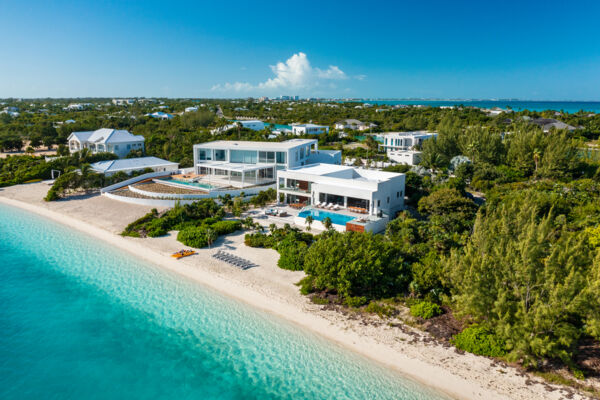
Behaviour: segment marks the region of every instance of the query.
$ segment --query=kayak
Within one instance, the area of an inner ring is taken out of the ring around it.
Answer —
[[[184,257],[196,254],[196,252],[192,250],[184,250],[172,254],[171,256],[178,259]]]

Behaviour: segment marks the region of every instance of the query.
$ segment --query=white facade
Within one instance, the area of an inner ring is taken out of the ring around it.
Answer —
[[[91,164],[91,169],[106,176],[110,176],[118,172],[124,172],[128,174],[137,171],[142,171],[149,168],[155,172],[169,172],[169,173],[178,171],[179,165],[178,163],[172,162],[155,157],[141,157],[139,158],[135,158],[103,161]]]
[[[401,174],[328,164],[315,164],[306,166],[277,171],[278,187],[278,198],[283,194],[285,204],[291,204],[314,205],[320,203],[332,204],[348,210],[362,210],[366,214],[374,216],[384,216],[393,217],[395,213],[404,209],[405,175]]]
[[[339,121],[335,123],[334,128],[338,130],[346,130],[344,129],[352,130],[365,131],[378,126],[373,123],[365,123],[355,119],[344,119],[346,120]]]
[[[121,158],[125,157],[131,150],[144,150],[144,137],[139,135],[133,135],[127,131],[103,128],[95,131],[76,132],[72,132],[68,139],[69,149],[71,153],[87,148],[93,153],[104,152],[110,152],[115,154]]]
[[[324,126],[312,124],[292,124],[292,133],[297,136],[304,135],[312,135],[325,133],[329,133],[329,126]]]
[[[135,102],[135,100],[133,99],[112,99],[112,103],[115,105],[122,106],[129,105],[133,105]]]
[[[409,165],[413,166],[419,164],[421,160],[421,152],[414,150],[387,150],[387,157],[392,161],[397,163]]]
[[[160,112],[162,111],[158,111],[156,112],[147,114],[145,115],[156,119],[168,120],[173,118],[173,115],[168,113]]]
[[[198,111],[198,107],[193,106],[191,107],[187,107],[185,108],[185,112],[194,112]]]
[[[195,174],[207,175],[220,178],[231,183],[250,184],[263,184],[275,182],[277,170],[296,167],[318,162],[341,163],[341,151],[322,151],[318,149],[318,141],[314,139],[293,139],[283,142],[222,141],[216,141],[193,145]]]
[[[397,151],[414,150],[416,145],[417,146],[421,145],[424,140],[437,136],[437,133],[421,131],[417,131],[413,132],[391,132],[378,135],[383,141],[379,146],[387,151]]]

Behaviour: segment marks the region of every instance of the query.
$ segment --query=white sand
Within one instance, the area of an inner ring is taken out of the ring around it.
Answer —
[[[294,284],[303,277],[304,273],[281,270],[276,265],[278,254],[273,250],[249,248],[243,244],[243,234],[230,235],[218,241],[211,249],[200,250],[198,255],[178,260],[168,256],[183,247],[172,234],[161,238],[124,238],[118,235],[127,224],[147,213],[151,207],[122,203],[97,195],[49,203],[42,200],[49,186],[39,183],[0,189],[0,202],[19,207],[79,230],[152,262],[247,303],[310,329],[350,349],[373,359],[409,377],[457,398],[466,399],[581,399],[586,397],[568,388],[546,384],[540,379],[483,357],[458,353],[452,348],[435,343],[427,334],[406,326],[401,329],[390,327],[387,322],[373,317],[374,324],[365,324],[359,319],[353,319],[334,311],[324,310],[301,295]],[[242,271],[209,256],[219,249],[223,249],[257,263],[260,267]]]

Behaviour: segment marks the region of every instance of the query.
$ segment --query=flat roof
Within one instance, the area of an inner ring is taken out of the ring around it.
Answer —
[[[350,180],[354,180],[366,182],[380,182],[394,178],[405,174],[375,170],[371,170],[349,166],[331,164],[319,163],[283,170],[277,172],[289,172],[297,174],[319,176]]]
[[[437,132],[421,131],[408,131],[404,132],[387,132],[376,134],[378,136],[405,136],[409,137],[426,136],[437,135]]]
[[[238,172],[258,170],[266,168],[272,168],[276,166],[274,164],[262,163],[253,164],[235,163],[215,161],[205,161],[207,162],[198,163],[197,166],[208,168],[212,168],[225,170],[230,171],[240,171]]]
[[[221,140],[203,143],[194,145],[194,148],[214,148],[226,149],[257,150],[272,149],[287,150],[299,146],[309,144],[318,143],[317,139],[293,139],[282,142],[245,141],[233,141]]]
[[[91,164],[91,168],[97,171],[108,172],[124,170],[150,168],[154,167],[180,165],[177,163],[151,156],[150,156],[148,157],[144,157],[125,159],[102,161]]]

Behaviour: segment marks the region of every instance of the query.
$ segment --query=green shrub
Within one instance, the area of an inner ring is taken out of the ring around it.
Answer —
[[[463,350],[474,354],[493,357],[501,357],[506,354],[504,341],[496,336],[487,329],[478,325],[472,325],[456,335],[454,337],[451,341],[456,347]]]
[[[168,232],[168,222],[163,219],[154,219],[148,224],[147,231],[148,229],[147,235],[150,237],[157,237],[166,235]]]
[[[442,314],[442,310],[438,304],[432,303],[428,301],[421,301],[415,304],[410,307],[410,311],[411,315],[425,319],[429,319],[438,315]]]
[[[236,220],[230,220],[226,221],[219,221],[211,225],[211,228],[219,235],[229,234],[241,229],[242,225],[240,221]]]
[[[367,298],[363,296],[356,296],[352,297],[346,297],[344,303],[345,301],[345,304],[351,307],[357,308],[367,303]]]
[[[381,317],[385,317],[383,316],[389,317],[393,315],[393,308],[389,306],[379,304],[375,302],[370,302],[365,309],[365,311],[371,313],[375,313]]]
[[[192,228],[187,228],[178,232],[177,240],[187,246],[198,248],[202,248],[208,246],[208,240],[206,234],[206,229],[201,227],[196,227]]]
[[[277,245],[277,250],[280,255],[278,262],[278,266],[283,269],[298,271],[303,270],[304,260],[308,247],[304,242],[295,240],[295,238],[291,236],[288,236]]]
[[[312,277],[308,276],[299,281],[297,285],[301,286],[300,287],[300,293],[303,295],[307,295],[313,292],[314,290]]]
[[[330,302],[327,298],[323,298],[316,296],[315,296],[311,298],[311,300],[314,304],[323,305],[329,304]]]

